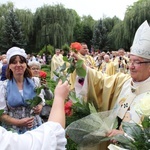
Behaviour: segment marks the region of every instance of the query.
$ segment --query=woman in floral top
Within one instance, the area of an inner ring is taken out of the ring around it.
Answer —
[[[34,115],[31,114],[31,109],[28,104],[26,100],[30,100],[34,98],[36,96],[35,89],[35,88],[40,86],[40,82],[38,78],[34,77],[33,79],[29,66],[28,67],[26,58],[27,56],[24,50],[17,47],[11,47],[7,52],[7,58],[8,66],[6,74],[7,78],[7,80],[3,82],[0,83],[0,110],[4,108],[4,112],[2,116],[1,115],[2,126],[6,128],[7,130],[11,130],[18,133],[23,133],[28,130],[31,130],[37,127],[42,124],[41,119],[39,116],[39,112],[40,113],[45,102],[42,90],[39,96],[42,98],[42,102],[32,109]]]

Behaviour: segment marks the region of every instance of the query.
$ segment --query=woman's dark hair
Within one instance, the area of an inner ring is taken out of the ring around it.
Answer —
[[[29,66],[28,67],[27,60],[22,56],[18,55],[15,55],[11,57],[6,71],[6,75],[7,79],[12,79],[13,77],[13,72],[12,72],[10,68],[9,70],[9,64],[11,64],[15,61],[16,57],[17,56],[19,56],[21,61],[27,64],[27,67],[24,73],[24,77],[26,78],[27,77],[31,78],[32,77],[32,73]]]

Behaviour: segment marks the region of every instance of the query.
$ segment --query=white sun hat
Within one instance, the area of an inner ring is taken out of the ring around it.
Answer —
[[[7,62],[9,63],[11,57],[17,55],[24,56],[22,57],[27,58],[27,53],[26,55],[25,50],[18,47],[13,47],[9,49],[6,54]]]

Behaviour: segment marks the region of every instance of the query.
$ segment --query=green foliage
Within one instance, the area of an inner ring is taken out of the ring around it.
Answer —
[[[69,98],[70,96],[70,100],[71,98],[73,102],[74,101],[75,104],[77,102],[77,105],[81,106],[79,108],[79,110],[77,107],[79,114],[81,111],[85,111],[84,116],[89,113],[89,108],[93,113],[95,110],[91,104],[88,105],[90,106],[86,105],[86,103],[81,101],[81,99],[79,99],[77,100],[77,99],[74,92],[71,92]],[[53,93],[56,86],[57,82],[53,80],[50,79],[50,67],[47,65],[42,65],[41,69],[46,72],[47,72],[47,76],[46,80],[48,84],[48,86],[52,91]],[[69,150],[77,150],[77,144],[71,140],[71,139],[67,137],[67,143],[66,148]],[[71,117],[66,117],[66,124],[69,124],[75,120],[80,116],[76,115],[78,114],[76,113],[77,114]],[[49,101],[50,100],[46,100],[46,105],[52,106],[53,102],[53,100]],[[63,59],[67,62],[68,62],[68,58],[67,57],[63,57]],[[62,70],[64,71],[66,67],[64,63],[64,67],[63,65],[61,69]],[[83,117],[82,113],[81,112],[80,117]],[[84,105],[84,108],[82,108],[82,105]],[[76,106],[74,106],[74,109],[76,109]],[[63,79],[66,80],[66,78]],[[79,66],[81,65],[80,63]],[[58,75],[59,77],[59,74]]]
[[[88,16],[83,15],[85,16],[82,16],[81,20],[82,20],[81,24],[84,26],[88,26],[90,29],[91,30],[95,29],[94,28],[94,26],[96,22],[92,17],[93,16],[88,15]]]
[[[26,102],[30,107],[31,108],[35,107],[36,106],[42,102],[42,99],[38,96],[36,96],[32,99],[26,100]]]
[[[23,10],[25,9],[15,9],[15,11],[16,15],[21,23],[23,32],[24,34],[24,39],[26,42],[27,43],[25,47],[27,53],[32,54],[30,53],[36,52],[37,54],[37,52],[34,48],[35,43],[34,30],[34,25],[33,27],[34,21],[34,14],[30,11],[32,10],[27,9]]]
[[[40,92],[41,94],[41,90],[45,88],[45,85],[41,85],[43,86],[38,87],[35,89],[36,95],[36,96],[32,98],[34,99],[30,99],[26,100],[26,103],[30,106],[28,107],[32,108],[36,106],[42,102],[42,98],[40,97],[39,96]]]
[[[46,99],[45,104],[51,106],[52,108],[53,100],[47,100]]]
[[[40,91],[45,88],[45,85],[43,85],[35,89],[36,94],[38,95],[42,92]]]
[[[67,59],[66,60],[64,56],[63,60],[69,62],[70,62],[70,66],[68,67],[67,72],[68,74],[73,73],[75,69],[75,65],[74,60],[73,58]]]
[[[52,92],[54,93],[54,90],[56,86],[56,82],[53,80],[51,80],[50,75],[50,66],[48,65],[43,65],[42,64],[41,69],[47,73],[46,82],[47,80],[47,85]]]
[[[93,36],[93,31],[95,23],[95,21],[90,15],[88,16],[83,16],[77,23],[74,29],[74,40],[79,42],[83,42],[87,44],[89,49],[91,48],[91,40]]]
[[[69,52],[70,48],[68,44],[64,44],[62,47],[62,50],[64,50],[64,56],[66,56]]]
[[[74,28],[74,41],[82,42],[82,27],[81,23],[77,23]]]
[[[150,8],[150,0],[139,0],[127,8],[125,15],[124,20],[120,20],[115,16],[112,18],[107,17],[99,20],[98,21],[99,24],[102,19],[103,24],[100,26],[96,25],[97,21],[96,21],[90,16],[84,16],[80,17],[75,10],[66,8],[61,4],[57,5],[44,5],[38,8],[34,14],[30,10],[16,9],[15,10],[14,5],[11,1],[6,4],[1,4],[0,7],[0,51],[7,49],[10,41],[15,42],[19,40],[14,40],[10,31],[7,30],[8,35],[3,37],[3,32],[5,31],[4,27],[6,26],[6,17],[12,9],[15,13],[19,21],[22,25],[18,27],[21,28],[24,35],[23,41],[17,43],[26,49],[27,53],[31,53],[34,52],[38,53],[45,45],[51,45],[55,48],[61,48],[65,43],[69,44],[74,41],[83,42],[87,43],[89,50],[91,45],[96,49],[100,49],[105,50],[107,49],[112,50],[116,50],[122,47],[129,51],[130,47],[131,47],[135,32],[142,22],[146,20],[149,22],[150,18],[149,8]],[[48,53],[54,55],[54,50],[48,50]],[[12,20],[10,16],[7,22]],[[106,29],[104,31],[103,25]],[[5,42],[4,44],[3,39]]]
[[[1,41],[3,36],[2,33],[4,29],[5,21],[5,17],[3,16],[7,16],[9,11],[13,9],[14,7],[13,3],[11,2],[6,3],[8,4],[4,4],[0,5],[0,50],[1,52],[0,53],[3,53],[4,48],[3,50],[2,45],[2,41]]]
[[[77,150],[78,149],[78,145],[68,137],[67,138],[67,142],[66,149],[69,150]]]
[[[82,67],[83,65],[83,60],[78,60],[75,66],[77,75],[80,77],[84,77],[83,78],[86,76],[86,70]]]
[[[121,27],[120,22],[122,23],[122,21],[118,18],[115,16],[113,18],[109,18],[109,17],[103,19],[103,23],[105,26],[107,30],[108,38],[108,42],[109,46],[108,50],[112,51],[110,50],[114,49],[112,50],[118,50],[118,48],[123,47],[124,47],[124,42],[122,34],[123,36],[123,32],[120,30],[122,29],[122,25]],[[121,32],[121,35],[120,33]]]
[[[129,6],[126,11],[124,21],[124,32],[125,42],[126,46],[132,45],[132,42],[136,31],[141,24],[146,20],[150,23],[150,14],[148,13],[150,6],[150,1],[148,0],[140,0],[136,2],[132,5],[134,6]]]
[[[92,45],[91,40],[93,36],[93,30],[89,27],[91,26],[84,25],[82,28],[82,41],[80,41],[86,43],[89,49],[91,49],[91,43]]]
[[[54,48],[61,48],[63,44],[67,42],[70,43],[73,39],[73,31],[75,24],[75,20],[74,13],[69,9],[65,9],[63,5],[59,4],[54,6],[45,5],[42,7],[38,8],[36,12],[35,13],[35,31],[37,47],[38,49],[44,43],[49,43],[49,44],[54,46]],[[45,36],[44,38],[42,37],[46,35],[46,42],[45,40]]]
[[[127,149],[138,150],[142,149],[143,150],[149,150],[150,146],[150,141],[149,143],[150,135],[150,118],[147,116],[145,116],[144,120],[142,122],[142,126],[135,123],[131,123],[125,122],[123,124],[123,129],[125,133],[125,135],[118,135],[113,138],[114,139],[118,141],[119,142],[119,146]]]
[[[11,9],[6,17],[5,15],[5,25],[3,27],[2,39],[0,40],[2,40],[2,44],[1,44],[3,49],[6,50],[8,50],[10,47],[15,46],[24,47],[26,45],[26,41],[25,41],[23,32],[22,31],[21,23],[18,19],[14,11],[12,10]]]
[[[69,58],[68,60],[68,58],[64,56],[63,59],[65,61],[70,63],[69,67],[67,68],[67,72],[68,74],[73,73],[76,68],[76,71],[77,75],[81,77],[85,77],[86,75],[86,71],[83,67],[83,60],[77,60],[76,64],[74,61],[74,58]],[[66,62],[65,65],[64,65],[60,68],[64,70],[60,70],[62,71],[66,70]]]
[[[78,60],[75,64],[74,59],[75,58],[69,58],[69,59],[65,56],[64,55],[63,60],[66,61],[65,63],[54,71],[54,73],[57,78],[57,82],[61,79],[63,82],[67,80],[68,80],[68,76],[72,73],[73,73],[76,68],[76,71],[77,75],[81,77],[85,77],[86,75],[86,71],[83,67],[82,64],[83,66],[83,60]],[[68,63],[68,67],[67,68],[66,62]]]
[[[135,33],[139,26],[146,20],[149,22],[150,18],[150,14],[148,13],[150,5],[150,1],[148,0],[140,0],[136,2],[133,5],[129,6],[128,7],[126,11],[125,16],[123,21],[116,20],[113,28],[109,33],[109,36],[111,47],[115,49],[120,49],[118,48],[122,47],[128,51],[129,51],[132,44]]]
[[[108,36],[107,38],[108,34],[107,36],[107,30],[104,24],[103,25],[103,21],[100,19],[95,27],[92,40],[92,44],[94,45],[94,48],[99,49],[103,51],[108,49]]]
[[[0,110],[0,116],[3,114],[4,110]]]
[[[93,113],[97,112],[93,104],[85,102],[83,99],[84,98],[78,98],[75,93],[76,92],[72,91],[69,93],[69,100],[71,100],[73,104],[72,104],[71,108],[73,112],[74,113],[70,116],[67,116],[67,120],[66,118],[67,123],[66,124],[68,125],[73,122],[86,116],[92,113]]]
[[[146,116],[145,115],[143,122],[142,120],[142,124],[143,128],[150,128],[150,117]]]
[[[118,50],[118,48],[122,47],[126,48],[124,41],[125,42],[124,36],[122,35],[124,35],[123,22],[124,21],[120,21],[116,24],[115,24],[113,28],[109,34],[108,33],[109,42],[111,46],[111,48],[115,49],[113,50]]]
[[[52,54],[53,56],[54,52],[54,47],[50,45],[47,45],[47,47],[45,46],[41,49],[43,50],[40,50],[38,54],[41,55],[43,55],[43,53],[47,54],[45,53],[49,54]]]
[[[72,112],[73,113],[69,116],[66,116],[66,126],[70,125],[71,123],[84,117],[90,114],[90,113],[94,113],[97,112],[95,108],[92,104],[88,103],[86,103],[83,99],[79,98],[77,98],[75,92],[73,91],[72,90],[69,94],[69,100],[73,101],[72,102],[72,104],[70,108]],[[67,136],[67,145],[66,147],[67,149],[76,150],[78,149],[78,144],[77,144],[73,141]]]

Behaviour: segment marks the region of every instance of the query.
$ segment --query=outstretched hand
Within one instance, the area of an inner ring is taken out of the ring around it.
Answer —
[[[48,120],[51,121],[55,122],[60,123],[63,128],[65,128],[65,115],[64,106],[64,102],[67,97],[69,93],[70,85],[69,86],[68,81],[66,81],[63,83],[62,84],[62,80],[60,80],[57,85],[54,92],[55,96],[54,95],[54,100],[51,111],[50,115]]]
[[[111,137],[115,136],[119,134],[124,134],[124,131],[115,129],[112,130],[106,134],[107,137]],[[116,143],[118,142],[115,140],[111,140],[110,142],[115,144]]]
[[[68,81],[66,81],[63,83],[62,84],[62,80],[60,80],[57,85],[54,92],[56,97],[60,97],[65,100],[67,97],[69,93],[69,92],[70,84],[69,86]]]

